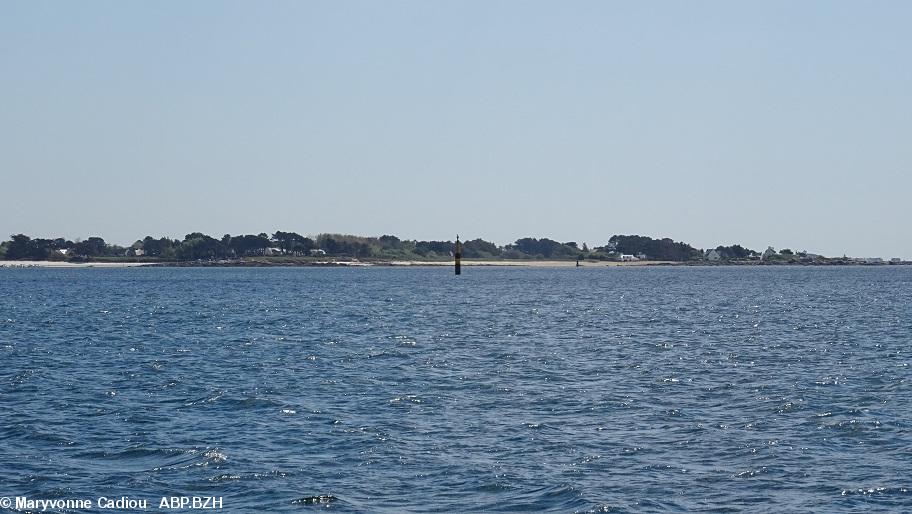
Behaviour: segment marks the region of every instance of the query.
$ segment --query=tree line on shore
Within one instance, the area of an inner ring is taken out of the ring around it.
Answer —
[[[96,260],[129,258],[152,260],[204,260],[267,256],[306,257],[339,257],[360,259],[431,260],[450,258],[454,249],[454,241],[405,240],[391,235],[374,237],[334,234],[322,234],[309,238],[294,232],[275,231],[272,235],[265,233],[232,236],[228,234],[217,238],[198,232],[187,234],[182,240],[169,238],[147,236],[126,247],[108,243],[102,237],[92,237],[82,240],[32,238],[18,233],[0,244],[0,258],[11,260]],[[589,247],[586,243],[560,242],[546,238],[525,237],[503,246],[478,238],[463,242],[463,257],[470,259],[585,259],[605,260],[644,259],[670,261],[703,260],[705,252],[690,245],[667,238],[658,239],[637,235],[614,235],[602,246]],[[732,260],[759,258],[758,252],[737,245],[715,247],[721,259]]]

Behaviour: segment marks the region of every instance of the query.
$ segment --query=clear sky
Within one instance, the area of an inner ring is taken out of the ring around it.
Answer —
[[[482,238],[503,244],[528,235],[599,245],[615,233],[673,237],[703,248],[738,242],[760,251],[769,245],[834,255],[912,257],[910,198],[912,183],[912,2],[773,2],[295,1],[290,2],[166,1],[45,2],[5,0],[0,11],[0,237],[21,232],[37,237],[102,237],[122,245],[146,235],[181,237],[187,233],[336,232],[424,239]]]

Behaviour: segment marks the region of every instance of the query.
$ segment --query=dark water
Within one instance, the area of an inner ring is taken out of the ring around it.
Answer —
[[[456,279],[449,269],[162,269],[0,270],[0,495],[45,498],[132,497],[157,502],[164,495],[220,495],[228,512],[386,511],[707,511],[746,512],[912,510],[912,392],[909,363],[912,358],[912,268],[774,268],[468,269]]]

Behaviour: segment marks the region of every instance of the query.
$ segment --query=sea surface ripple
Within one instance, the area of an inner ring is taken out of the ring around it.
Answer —
[[[477,511],[632,512],[638,511],[803,512],[912,511],[912,388],[909,383],[912,331],[912,267],[768,267],[544,269],[468,268],[459,278],[443,268],[293,269],[0,269],[0,495],[45,498],[131,497],[151,500],[173,495],[221,496],[227,512],[422,512]]]

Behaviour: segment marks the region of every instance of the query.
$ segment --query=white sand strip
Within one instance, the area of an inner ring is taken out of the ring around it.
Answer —
[[[576,261],[538,260],[462,260],[462,266],[499,266],[522,267],[576,267]],[[623,262],[611,261],[593,261],[580,261],[580,267],[607,267],[630,266],[637,266],[661,264],[673,264],[673,261],[627,261]],[[392,261],[388,264],[395,266],[454,266],[453,261],[437,261],[433,262],[419,261]]]
[[[144,266],[151,263],[129,262],[89,262],[81,263],[57,261],[23,261],[18,260],[14,261],[0,261],[0,268],[120,268]]]

